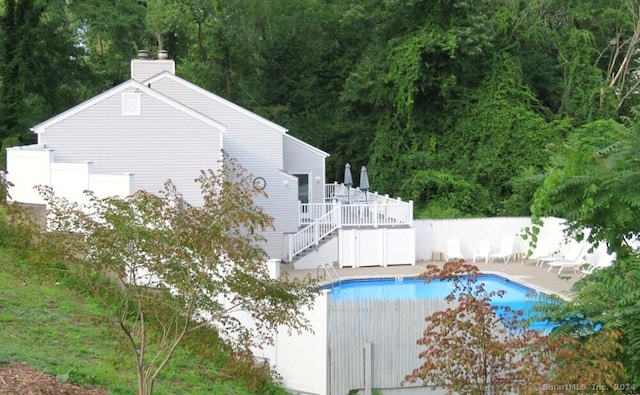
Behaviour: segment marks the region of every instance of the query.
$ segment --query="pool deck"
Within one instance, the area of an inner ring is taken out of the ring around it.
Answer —
[[[571,299],[571,288],[580,277],[574,273],[573,269],[564,269],[559,277],[557,273],[558,269],[554,268],[550,273],[547,266],[536,267],[535,261],[525,261],[523,265],[519,262],[510,262],[506,264],[499,262],[490,263],[476,262],[475,264],[483,273],[493,273],[518,282],[536,290],[551,294],[555,294],[567,299]],[[414,276],[424,272],[427,264],[444,265],[444,261],[427,262],[421,261],[413,265],[396,265],[384,267],[335,268],[335,272],[343,279],[347,278],[381,276]],[[310,269],[298,270],[293,269],[291,265],[281,264],[281,273],[288,278],[311,278],[316,279],[318,275],[323,280],[323,270]],[[335,278],[334,270],[329,269],[331,279]]]

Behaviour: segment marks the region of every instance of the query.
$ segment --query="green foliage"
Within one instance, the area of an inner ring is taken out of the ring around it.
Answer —
[[[590,123],[575,131],[566,144],[560,144],[554,148],[556,152],[552,160],[552,167],[540,189],[536,193],[536,197],[532,210],[534,217],[548,215],[559,216],[568,220],[572,232],[576,233],[585,227],[591,228],[590,240],[594,242],[607,242],[611,250],[618,250],[624,238],[639,234],[637,209],[640,205],[638,185],[640,174],[638,167],[638,143],[637,132],[614,121],[603,121]]]
[[[81,93],[87,98],[130,78],[130,62],[137,50],[149,46],[150,39],[144,28],[145,8],[143,1],[112,1],[106,2],[98,0],[74,0],[68,2],[67,11],[71,24],[77,33],[75,40],[84,48],[86,52],[82,63],[85,67],[85,71],[90,79]]]
[[[618,341],[623,351],[614,360],[624,364],[626,374],[636,385],[640,387],[640,366],[638,358],[638,326],[636,322],[638,298],[638,257],[628,249],[625,240],[632,240],[640,234],[638,212],[640,206],[638,183],[640,179],[638,153],[638,140],[636,127],[632,124],[626,126],[611,120],[599,120],[585,125],[574,132],[565,144],[558,144],[551,162],[552,166],[543,183],[536,193],[532,211],[535,219],[545,215],[553,215],[568,219],[569,233],[576,234],[586,227],[591,230],[589,240],[593,243],[606,243],[610,251],[617,251],[618,259],[612,268],[595,272],[578,282],[575,287],[576,294],[572,301],[552,310],[552,319],[563,324],[558,331],[579,334],[590,340],[599,327],[620,333]]]
[[[481,187],[453,174],[445,173],[435,170],[415,170],[411,178],[404,181],[400,189],[401,196],[411,199],[417,202],[429,202],[425,207],[426,210],[418,212],[433,212],[440,208],[445,210],[436,217],[443,218],[447,217],[444,213],[452,214],[452,211],[458,213],[457,217],[464,213],[468,214],[480,213],[483,201],[488,197]]]
[[[5,3],[5,15],[0,26],[0,37],[4,37],[2,56],[0,61],[0,140],[14,136],[26,143],[34,139],[26,128],[41,121],[46,117],[61,112],[77,102],[81,95],[82,87],[87,81],[82,62],[82,49],[74,40],[75,32],[69,24],[64,0],[41,1],[37,0],[10,0]]]
[[[480,84],[479,89],[472,94],[456,108],[457,120],[451,129],[443,134],[443,150],[441,154],[444,161],[450,163],[456,173],[463,174],[484,189],[489,198],[480,212],[485,215],[523,215],[527,213],[526,208],[521,206],[517,212],[506,212],[507,202],[512,199],[515,192],[510,185],[513,179],[540,172],[549,163],[544,148],[548,144],[558,139],[558,131],[550,126],[544,119],[531,108],[531,104],[535,102],[535,98],[522,82],[519,68],[507,58],[496,64],[496,68],[488,78]],[[519,198],[529,200],[531,195]],[[522,194],[526,191],[521,189],[517,193]],[[529,193],[533,192],[532,188],[528,188]]]
[[[345,162],[369,166],[373,190],[415,200],[419,211],[436,206],[453,215],[525,215],[538,174],[548,162],[547,144],[560,142],[577,126],[599,119],[625,119],[638,103],[633,73],[638,42],[635,34],[640,16],[633,0],[569,2],[564,0],[512,1],[422,1],[274,0],[266,2],[203,2],[195,0],[112,1],[86,0],[3,0],[0,69],[0,139],[11,136],[24,144],[35,139],[26,129],[75,104],[129,78],[130,62],[137,49],[168,49],[181,76],[288,128],[290,133],[332,154],[326,162],[327,180],[340,180]],[[444,174],[461,187],[462,202],[451,198],[446,188],[425,195],[422,177],[430,172]],[[470,195],[477,201],[467,204]],[[629,213],[619,212],[621,220]]]
[[[561,302],[543,306],[541,310],[550,321],[559,325],[553,334],[557,336],[571,334],[585,341],[592,338],[601,331],[614,331],[621,334],[617,341],[621,346],[621,351],[612,359],[623,365],[626,376],[636,387],[640,386],[640,344],[637,339],[640,335],[640,325],[637,320],[640,303],[640,259],[634,254],[617,260],[612,267],[598,270],[577,282],[574,287],[575,295],[570,302]]]
[[[0,297],[3,307],[0,317],[0,330],[8,335],[0,337],[0,363],[26,362],[36,369],[81,385],[95,385],[105,388],[111,393],[130,394],[134,392],[136,378],[131,360],[123,357],[125,347],[122,336],[113,329],[112,318],[99,301],[88,295],[78,279],[74,280],[72,275],[62,275],[51,268],[42,276],[32,271],[33,263],[17,250],[0,247],[0,280],[4,286],[0,288]],[[191,338],[177,351],[172,363],[167,366],[156,388],[157,394],[196,393],[211,393],[247,395],[257,393],[241,383],[241,377],[229,377],[224,375],[225,361],[229,358],[228,347],[220,341],[215,331],[201,327],[197,338]]]

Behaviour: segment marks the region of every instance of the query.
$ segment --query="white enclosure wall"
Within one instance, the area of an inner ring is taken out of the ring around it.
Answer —
[[[522,236],[527,228],[532,226],[531,218],[527,217],[497,217],[495,218],[453,219],[433,220],[415,220],[414,225],[416,229],[416,239],[415,248],[417,260],[422,261],[439,260],[446,249],[446,239],[459,239],[462,255],[468,260],[472,259],[474,250],[482,239],[490,240],[492,252],[497,252],[503,236],[516,236],[513,252],[526,254],[529,249],[529,240],[524,240]],[[547,238],[560,241],[564,238],[563,229],[563,219],[552,217],[543,218],[544,225],[540,232],[540,238]]]
[[[415,251],[415,228],[376,228],[372,229],[339,229],[339,259],[340,267],[355,267],[396,265],[409,264],[414,265],[416,260]]]
[[[283,330],[278,333],[275,342],[276,348],[275,357],[271,362],[275,365],[276,369],[283,379],[282,384],[285,388],[310,394],[324,395],[328,393],[329,372],[327,338],[327,327],[329,296],[326,291],[317,296],[314,308],[306,313],[314,332],[290,336]]]
[[[15,185],[9,190],[12,200],[24,203],[35,204],[44,204],[43,200],[34,188],[37,185],[50,185],[51,181],[50,168],[53,158],[53,151],[49,150],[45,150],[42,146],[30,146],[26,147],[7,148],[7,180]],[[29,182],[20,182],[20,180],[29,180]]]
[[[91,190],[100,198],[111,196],[126,196],[132,193],[134,186],[134,173],[126,173],[118,175],[93,174],[91,170],[91,162],[73,163],[56,163],[54,151],[40,148],[42,146],[27,146],[29,147],[8,148],[7,153],[7,179],[15,185],[9,189],[13,201],[30,204],[45,204],[35,187],[41,185],[52,187],[56,195],[77,202],[85,202],[83,190]]]

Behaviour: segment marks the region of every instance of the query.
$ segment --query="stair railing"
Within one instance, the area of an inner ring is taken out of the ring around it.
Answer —
[[[309,247],[319,245],[320,240],[340,227],[340,205],[337,204],[325,214],[321,216],[295,234],[289,235],[288,250],[288,261],[291,262],[294,257]]]

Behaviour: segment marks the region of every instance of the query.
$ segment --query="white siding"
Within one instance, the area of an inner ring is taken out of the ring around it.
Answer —
[[[158,74],[164,71],[167,71],[175,75],[175,62],[170,59],[165,60],[155,59],[134,59],[131,63],[131,79],[141,82]]]
[[[40,142],[55,152],[57,162],[76,163],[86,161],[92,161],[92,172],[98,174],[114,174],[130,172],[135,174],[136,187],[155,193],[162,189],[165,181],[171,179],[189,202],[196,203],[201,202],[200,189],[194,180],[202,169],[217,168],[221,146],[220,132],[209,125],[185,113],[146,94],[141,94],[141,114],[137,116],[123,116],[121,95],[114,95],[47,128],[46,132],[40,135]]]
[[[292,174],[309,173],[310,203],[325,203],[324,191],[325,179],[324,155],[318,153],[302,144],[297,140],[284,135],[284,170]]]
[[[248,114],[211,97],[195,90],[170,78],[161,78],[148,83],[151,88],[225,125],[228,129],[224,136],[224,149],[233,158],[237,159],[251,174],[265,178],[267,184],[265,190],[269,199],[260,199],[256,202],[270,215],[274,218],[275,231],[264,233],[268,240],[265,249],[271,258],[283,258],[284,234],[294,232],[298,230],[297,186],[291,185],[284,186],[284,179],[280,172],[284,168],[283,157],[283,132]]]

